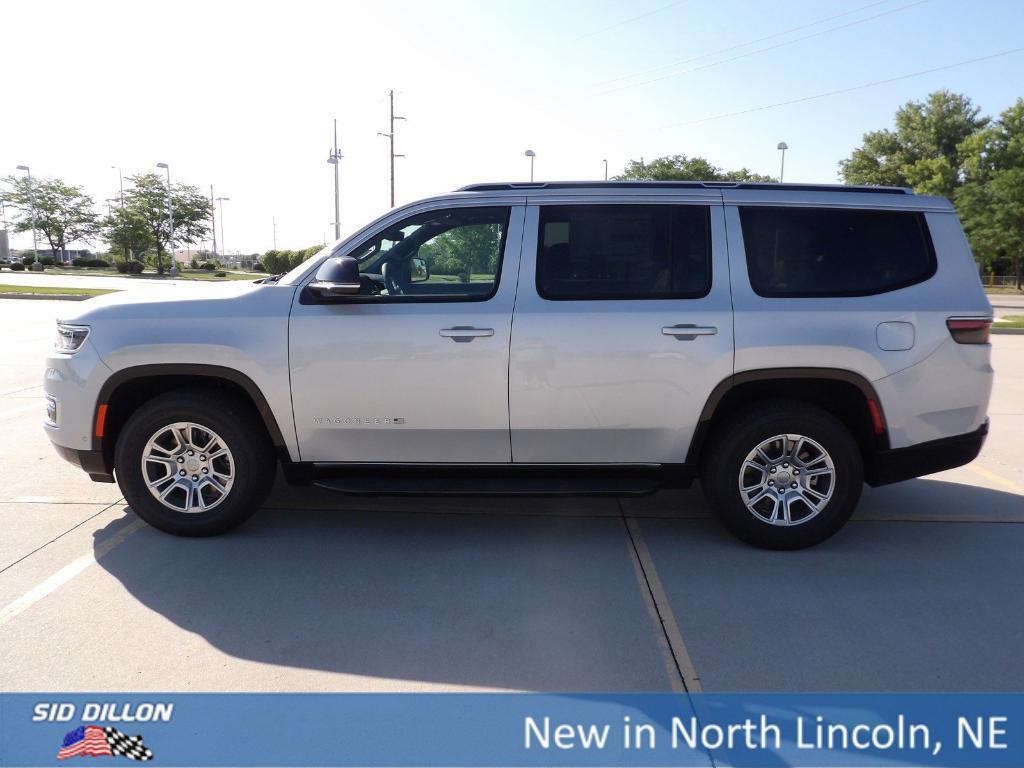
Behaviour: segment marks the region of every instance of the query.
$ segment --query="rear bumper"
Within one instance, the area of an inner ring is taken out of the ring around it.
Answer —
[[[879,451],[866,469],[865,478],[868,485],[877,486],[893,483],[961,466],[974,460],[980,452],[988,433],[989,424],[987,420],[974,432],[931,441],[897,449]]]
[[[85,471],[94,482],[114,483],[113,471],[107,464],[101,450],[78,450],[53,443],[54,448],[60,456],[73,465]]]

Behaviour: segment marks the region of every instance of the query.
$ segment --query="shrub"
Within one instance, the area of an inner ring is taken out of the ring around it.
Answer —
[[[220,271],[216,272],[214,276],[222,278],[227,276],[226,272]]]
[[[73,259],[72,264],[75,267],[83,267],[104,268],[109,267],[109,263],[102,259],[98,259],[82,258],[81,257]]]
[[[189,265],[191,269],[199,269],[199,264],[196,258],[192,258]]]
[[[32,264],[35,260],[34,255],[22,256],[22,262],[23,266],[27,266]]]
[[[261,272],[265,272],[267,271],[264,265],[259,261],[255,261],[252,267],[253,271]]]
[[[144,266],[141,262],[135,261],[118,261],[115,266],[119,274],[139,274],[143,272]]]
[[[18,262],[10,264],[10,269],[13,271],[25,271],[25,264]]]
[[[208,271],[212,271],[216,269],[216,265],[211,262],[206,262],[202,264],[201,269]]]

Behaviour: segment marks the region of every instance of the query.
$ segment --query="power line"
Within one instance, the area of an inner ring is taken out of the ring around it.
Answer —
[[[633,87],[647,85],[667,79],[706,69],[790,45],[829,33],[851,27],[924,4],[929,0],[916,0],[914,2],[870,16],[793,39],[717,61],[708,63],[679,72],[672,73],[636,83],[630,83],[602,92],[602,95]]]
[[[742,48],[806,29],[830,21],[857,13],[882,4],[892,2],[892,0],[876,0],[868,4],[845,12],[822,18],[805,24],[738,44],[700,54],[663,65],[597,83],[596,86],[610,85],[622,81],[671,68]]]
[[[667,128],[690,126],[726,118],[743,115],[847,93],[921,76],[1022,52],[1024,47],[1020,47],[1000,52],[933,68],[831,91],[775,103],[707,117],[696,120],[670,124],[662,127]]]
[[[644,13],[638,15],[612,24],[603,28],[586,33],[576,38],[575,41],[585,39],[624,25],[656,14],[681,4],[688,0],[676,0],[676,1]]]

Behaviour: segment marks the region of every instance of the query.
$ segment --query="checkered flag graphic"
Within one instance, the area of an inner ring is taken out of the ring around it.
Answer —
[[[112,727],[104,727],[104,735],[114,756],[123,756],[129,759],[147,761],[153,759],[153,752],[143,744],[143,739],[142,735],[130,736]]]

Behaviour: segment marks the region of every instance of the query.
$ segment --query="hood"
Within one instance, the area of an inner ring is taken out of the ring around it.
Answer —
[[[75,303],[60,314],[59,321],[75,324],[90,325],[96,321],[119,320],[149,320],[185,315],[189,317],[243,315],[262,307],[278,305],[279,301],[272,300],[294,292],[294,286],[282,286],[244,281],[209,283],[195,282],[135,287]]]

